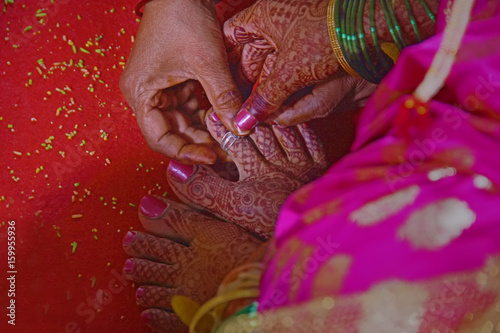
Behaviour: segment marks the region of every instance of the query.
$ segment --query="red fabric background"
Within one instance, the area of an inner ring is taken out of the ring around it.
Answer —
[[[42,0],[38,1],[16,0],[14,4],[5,6],[5,12],[0,13],[1,48],[0,57],[0,240],[0,332],[149,332],[139,318],[141,309],[136,306],[134,285],[119,278],[126,257],[121,248],[121,240],[127,230],[142,229],[136,215],[141,197],[150,192],[159,195],[169,191],[164,175],[168,160],[150,150],[143,139],[132,113],[119,91],[118,81],[133,43],[131,39],[139,25],[133,12],[137,0],[111,1]],[[7,254],[6,230],[8,221],[16,221],[16,327],[7,325]],[[352,138],[352,128],[336,121],[332,126],[323,127],[323,133],[332,138],[344,132],[343,139],[327,147],[334,159],[345,152]],[[232,1],[232,6],[219,5],[219,16],[229,17],[237,5],[240,9],[245,1]],[[81,59],[89,75],[85,78],[81,69],[74,66]],[[62,70],[53,63],[69,63],[71,58],[74,64]],[[46,14],[43,24],[35,15],[40,8]],[[70,39],[78,49],[76,55],[69,44]],[[71,88],[64,95],[54,89]],[[66,134],[76,130],[76,134],[70,140]],[[47,141],[52,135],[51,149],[47,150]],[[101,130],[108,134],[107,140],[103,140]],[[72,243],[77,242],[76,252],[72,252]],[[36,62],[42,58],[46,69]],[[88,50],[89,54],[79,51],[80,46]],[[350,119],[348,115],[339,115],[339,119]],[[71,218],[75,214],[83,214],[80,219]],[[57,108],[67,107],[56,116]],[[101,49],[103,56],[94,50]],[[89,91],[91,83],[95,92]],[[24,32],[29,25],[33,29]],[[90,40],[94,45],[85,45]]]

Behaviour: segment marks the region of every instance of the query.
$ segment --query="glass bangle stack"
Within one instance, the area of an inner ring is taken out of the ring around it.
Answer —
[[[353,70],[360,76],[370,82],[375,83],[379,83],[382,79],[393,66],[394,62],[382,49],[377,34],[375,23],[375,1],[380,1],[381,6],[394,43],[400,52],[407,45],[403,37],[400,25],[394,12],[391,0],[331,0],[336,2],[333,9],[334,11],[335,34],[342,54],[349,66]],[[411,25],[416,38],[419,42],[422,40],[409,0],[402,0],[406,8]],[[370,34],[373,41],[373,46],[367,46],[363,24],[363,19],[366,10],[369,10]],[[423,0],[418,0],[419,4],[424,8],[430,20],[435,21],[435,17],[427,5]]]

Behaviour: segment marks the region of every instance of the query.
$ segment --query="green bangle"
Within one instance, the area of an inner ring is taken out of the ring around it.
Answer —
[[[435,17],[433,13],[431,11],[427,5],[424,0],[419,0],[420,3],[427,13],[430,19],[431,19],[434,24],[435,22]],[[438,2],[439,4],[439,0],[435,0]]]
[[[407,10],[412,27],[417,38],[418,42],[421,42],[422,40],[421,36],[418,30],[418,29],[412,9],[408,0],[404,0],[404,3]]]
[[[368,80],[371,82],[379,81],[381,79],[380,75],[380,71],[372,60],[367,48],[363,24],[363,20],[364,10],[366,4],[366,0],[357,0],[358,7],[356,7],[357,11],[357,27],[356,31],[359,38],[359,44],[362,52],[362,56],[365,60],[364,64],[369,64],[369,66],[365,66],[370,73],[370,77]]]
[[[367,7],[367,0],[330,0],[328,11],[328,25],[330,37],[334,51],[341,66],[351,75],[358,75],[370,82],[378,84],[393,66],[393,61],[382,49],[378,39],[375,21],[375,0],[370,0]],[[403,36],[400,25],[391,4],[390,0],[380,0],[382,11],[394,43],[400,51],[408,45]],[[422,40],[414,14],[409,0],[403,0],[414,33],[418,41]],[[367,44],[363,21],[366,6],[369,10],[370,31],[366,33],[371,35],[373,42],[373,46]],[[434,21],[434,16],[424,0],[419,0],[431,20]]]
[[[341,22],[338,15],[338,4],[336,4],[336,0],[330,0],[328,7],[327,14],[327,25],[330,39],[334,53],[339,63],[345,72],[355,77],[360,77],[357,72],[353,70],[347,62],[342,51],[339,40],[341,39],[341,34],[340,27],[334,23],[337,22]]]
[[[373,42],[375,50],[376,50],[377,58],[382,64],[383,67],[385,71],[384,76],[386,72],[387,72],[391,69],[392,65],[392,61],[389,62],[389,58],[382,50],[379,44],[379,43],[376,31],[375,22],[375,0],[370,0],[369,15],[370,13],[370,28]]]
[[[402,36],[400,28],[395,16],[394,12],[389,10],[388,1],[390,0],[381,0],[381,3],[385,18],[389,27],[390,32],[396,45],[401,52],[402,48],[406,46],[406,44]]]
[[[337,9],[336,14],[340,22],[340,30],[343,31],[339,39],[339,43],[346,60],[350,67],[359,74],[362,78],[371,78],[371,76],[368,69],[360,56],[360,53],[357,47],[356,43],[358,39],[355,30],[355,13],[353,5],[355,1],[348,1],[344,0],[336,7]]]

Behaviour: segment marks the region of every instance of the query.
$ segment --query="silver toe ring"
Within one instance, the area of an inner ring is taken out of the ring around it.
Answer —
[[[228,152],[232,145],[242,137],[238,136],[237,136],[230,132],[227,132],[223,137],[220,143],[221,147],[224,151]]]

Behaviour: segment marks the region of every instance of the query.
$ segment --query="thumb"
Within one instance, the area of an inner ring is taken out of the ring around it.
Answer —
[[[204,89],[211,104],[215,112],[227,129],[236,134],[236,130],[234,127],[234,119],[242,104],[242,99],[241,94],[235,83],[230,71],[228,62],[227,62],[217,65],[212,63],[211,70],[205,71],[204,75],[199,77],[199,80]]]
[[[303,75],[297,72],[297,69],[286,67],[284,60],[279,58],[274,61],[272,68],[266,77],[261,78],[254,88],[252,93],[242,106],[240,111],[235,118],[235,125],[239,135],[246,135],[256,126],[258,122],[263,121],[280,110],[283,103],[294,93],[311,83],[300,79]]]

